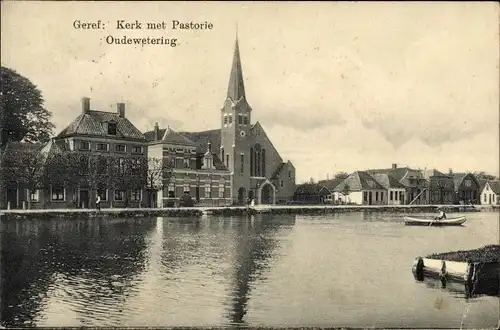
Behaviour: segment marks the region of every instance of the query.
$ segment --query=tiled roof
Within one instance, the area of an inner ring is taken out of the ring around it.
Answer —
[[[64,150],[54,141],[56,140],[52,139],[44,145],[41,149],[40,151],[47,157],[51,156],[58,153],[62,152]]]
[[[467,173],[453,173],[452,175],[454,182],[455,188],[458,189],[458,188],[462,183],[464,179],[467,175]]]
[[[478,179],[478,181],[480,185],[480,191],[482,192],[484,189],[489,180],[485,179]],[[491,186],[491,181],[490,183],[490,188]]]
[[[445,174],[435,169],[431,169],[423,171],[422,170],[424,178],[428,179],[431,177],[445,177],[452,178],[452,176],[447,174]]]
[[[295,194],[305,194],[312,195],[317,194],[322,190],[323,186],[316,183],[304,183],[296,186]]]
[[[5,151],[7,153],[27,152],[32,151],[39,151],[43,148],[44,144],[36,143],[13,142],[8,142]]]
[[[11,141],[6,143],[5,148],[2,154],[2,161],[5,160],[12,159],[13,156],[22,154],[26,155],[33,152],[33,154],[40,153],[41,149],[43,148],[44,144],[35,143],[13,142]],[[19,158],[22,159],[24,158]]]
[[[351,174],[333,190],[341,193],[343,191],[346,185],[348,185],[350,191],[375,190],[384,190],[385,188],[379,183],[368,173],[364,171],[358,171]]]
[[[372,176],[376,181],[386,189],[391,189],[389,188],[398,189],[404,188],[406,187],[402,184],[392,176],[386,173],[374,173]]]
[[[156,141],[160,141],[165,142],[171,144],[185,146],[196,146],[197,144],[189,139],[185,136],[173,130],[173,129],[169,127],[165,129],[159,129],[159,140],[155,140],[154,134],[155,135],[154,131],[149,131],[144,134],[147,140],[152,142]]]
[[[199,132],[179,132],[197,145],[198,145],[197,149],[197,153],[206,153],[208,141],[210,141],[212,150],[214,153],[218,154],[220,149],[221,143],[221,129],[215,129],[211,130]]]
[[[228,171],[228,169],[223,163],[220,159],[218,155],[214,153],[213,156],[214,166],[217,170],[222,171]]]
[[[325,187],[330,191],[332,192],[338,185],[344,181],[344,179],[332,179],[328,180],[322,180],[318,182],[321,185]]]
[[[410,169],[407,167],[397,167],[399,168],[377,169],[370,169],[366,171],[370,174],[383,173],[388,174],[395,178],[398,181],[402,180],[403,178]]]
[[[92,110],[86,113],[82,113],[57,135],[58,138],[74,135],[104,136],[109,137],[105,123],[113,121],[117,124],[117,137],[122,138],[145,140],[144,135],[126,118],[121,117],[116,113]]]
[[[492,190],[495,194],[500,194],[500,181],[490,181],[489,183]]]

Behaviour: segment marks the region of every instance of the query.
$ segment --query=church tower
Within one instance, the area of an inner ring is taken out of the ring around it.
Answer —
[[[247,102],[246,98],[238,40],[236,36],[235,45],[226,99],[221,110],[221,146],[220,155],[221,159],[228,168],[233,174],[233,193],[234,199],[237,195],[239,200],[243,198],[246,199],[250,183],[250,157],[249,152],[250,148],[251,108]]]

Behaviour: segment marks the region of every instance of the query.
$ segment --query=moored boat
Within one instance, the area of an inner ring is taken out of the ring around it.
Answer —
[[[433,218],[424,218],[404,216],[405,225],[418,226],[460,226],[467,221],[465,216],[449,218],[445,219],[437,220]]]

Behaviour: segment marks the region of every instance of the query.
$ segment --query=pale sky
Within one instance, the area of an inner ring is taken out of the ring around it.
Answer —
[[[247,98],[253,109],[252,122],[259,120],[283,158],[295,164],[298,182],[311,178],[322,179],[336,172],[390,167],[392,163],[419,168],[436,168],[442,171],[485,171],[498,175],[499,160],[499,7],[497,3],[364,2],[358,3],[279,3],[85,2],[1,2],[1,63],[28,78],[41,89],[58,132],[81,112],[80,101],[82,96],[90,96],[92,108],[115,111],[115,102],[127,102],[126,116],[142,131],[151,130],[155,121],[179,131],[193,131],[220,128],[220,109],[225,99],[234,46],[237,22],[240,48]],[[107,45],[104,40],[108,36],[176,37],[179,45],[174,48],[163,45]],[[116,21],[120,20],[168,22],[168,29],[164,31],[139,30],[133,31],[116,30]],[[171,20],[213,23],[213,29],[204,31],[171,31]],[[73,20],[92,21],[102,20],[106,25],[104,30],[74,30]]]

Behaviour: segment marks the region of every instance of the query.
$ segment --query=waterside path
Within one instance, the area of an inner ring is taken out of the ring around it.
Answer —
[[[146,217],[150,216],[169,217],[181,217],[214,215],[231,216],[248,214],[249,215],[264,213],[279,214],[312,214],[354,212],[427,213],[435,212],[437,207],[443,206],[450,212],[463,212],[467,213],[462,205],[257,205],[259,206],[201,207],[163,208],[108,208],[99,210],[93,209],[33,209],[29,210],[23,209],[0,210],[1,221],[12,218],[54,218],[62,217],[66,218],[79,217]],[[474,212],[499,210],[500,206],[496,205],[474,205]]]

